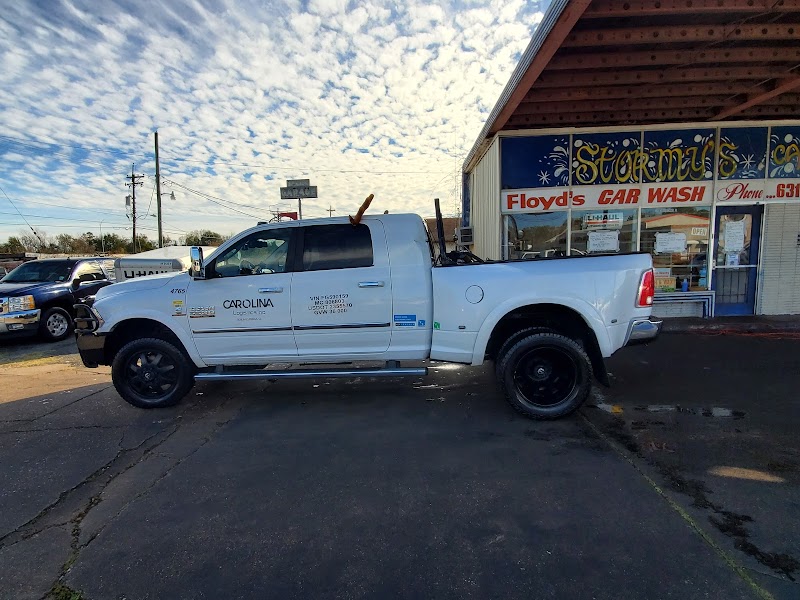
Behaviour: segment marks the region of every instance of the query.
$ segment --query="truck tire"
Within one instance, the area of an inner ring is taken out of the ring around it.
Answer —
[[[45,341],[54,342],[65,339],[70,333],[72,329],[72,318],[65,308],[57,307],[51,307],[43,312],[39,326],[39,331],[40,335]]]
[[[515,345],[518,341],[535,333],[553,333],[553,330],[545,327],[529,327],[520,330],[510,335],[500,347],[495,358],[495,374],[498,381],[502,380],[502,374],[501,367],[502,359],[509,349]]]
[[[579,343],[565,336],[554,333],[536,333],[520,340],[506,351],[500,358],[499,369],[499,380],[508,401],[515,410],[528,417],[536,419],[553,419],[568,415],[577,409],[587,398],[592,386],[592,368],[590,359]]]
[[[185,396],[194,384],[193,367],[186,355],[171,343],[158,338],[145,338],[132,341],[123,346],[116,355],[112,364],[112,381],[117,391],[124,400],[140,408],[160,408],[175,405]]]

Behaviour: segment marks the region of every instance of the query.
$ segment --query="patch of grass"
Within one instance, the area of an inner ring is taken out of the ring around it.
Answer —
[[[60,582],[57,582],[51,589],[46,598],[49,600],[83,600],[83,597],[80,592],[73,590],[67,586]]]

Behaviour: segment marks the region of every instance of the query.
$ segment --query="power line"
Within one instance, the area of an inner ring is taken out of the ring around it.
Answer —
[[[25,217],[19,210],[11,199],[0,185],[0,190],[6,198],[12,205],[28,226],[36,237],[39,240],[39,235],[30,224]],[[41,243],[41,238],[40,241]]]
[[[39,156],[61,157],[69,161],[74,164],[86,164],[101,167],[105,169],[109,166],[103,163],[84,158],[77,159],[65,153],[56,151],[51,149],[28,145],[28,147],[21,149],[17,149],[20,153],[26,156],[40,157]],[[37,153],[33,152],[33,150],[38,150],[42,152]]]
[[[79,225],[68,225],[48,224],[42,225],[34,223],[37,227],[46,228],[69,228],[83,230],[92,229]],[[114,226],[115,225],[108,226],[103,225],[103,228],[113,230],[127,230],[131,227],[122,225]],[[4,222],[0,222],[0,225],[7,226],[21,226],[25,224],[21,223]],[[178,235],[189,233],[188,232],[169,229],[164,231]],[[156,228],[152,227],[139,227],[139,229],[150,231],[156,231]]]
[[[42,225],[36,224],[38,227],[47,228],[55,227],[60,228],[87,229],[87,228],[81,225],[66,225],[50,224]],[[0,225],[15,226],[21,226],[25,224],[21,223],[0,222]],[[108,226],[107,229],[111,229],[124,230],[129,227],[120,225],[121,226]]]
[[[86,211],[105,215],[108,214],[108,209],[84,208],[50,203],[25,199],[22,203],[25,205],[34,204],[57,208],[61,208],[73,211],[75,210]],[[193,214],[204,216],[231,216],[224,213],[206,212],[201,212],[193,211]],[[34,216],[33,214],[28,216]]]
[[[91,147],[80,145],[74,145],[63,143],[53,143],[36,140],[32,140],[34,143],[24,138],[18,138],[6,135],[0,135],[0,140],[4,140],[10,143],[13,143],[37,149],[43,149],[41,146],[51,146],[69,148],[75,150],[81,150],[87,152],[93,152],[118,155],[121,158],[129,158],[135,155],[133,152],[119,149],[109,149],[97,147]],[[33,144],[40,144],[39,147]]]
[[[250,214],[233,207],[222,204],[224,202],[232,203],[232,202],[198,191],[173,181],[164,179],[164,180],[185,190],[195,194],[229,210],[232,210],[239,213],[258,220],[260,217]]]
[[[178,230],[182,232],[183,233],[189,233],[189,231],[184,230],[179,228],[179,227],[172,225],[171,225],[165,221],[161,221],[163,222],[163,224]]]
[[[65,221],[79,222],[90,223],[97,223],[97,220],[77,219],[68,218],[64,217],[52,216],[39,215],[26,213],[27,214],[19,213],[18,214],[24,218],[29,217],[35,219],[53,219]],[[0,214],[7,215],[11,215],[15,214],[15,213],[3,211],[0,211]],[[124,222],[120,223],[124,225]]]
[[[25,205],[30,204],[37,204],[45,206],[58,208],[62,208],[70,210],[77,210],[84,211],[97,212],[103,214],[108,214],[108,209],[89,208],[85,208],[73,206],[63,205],[56,204],[26,199],[20,202]]]

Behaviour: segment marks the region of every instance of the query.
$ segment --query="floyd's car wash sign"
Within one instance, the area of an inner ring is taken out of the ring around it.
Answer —
[[[553,211],[567,209],[602,209],[648,207],[707,206],[715,202],[728,204],[800,200],[800,124],[794,126],[756,127],[703,127],[687,129],[550,135],[501,139],[501,208],[504,213]]]

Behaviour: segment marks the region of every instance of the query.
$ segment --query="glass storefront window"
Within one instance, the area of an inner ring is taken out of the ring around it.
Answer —
[[[641,251],[649,252],[653,257],[657,291],[687,291],[708,289],[708,267],[710,223],[710,207],[697,207],[693,208],[673,208],[641,209]]]
[[[530,214],[516,214],[507,216],[507,231],[508,259],[529,259],[554,256],[566,256],[567,248],[567,223],[568,215],[567,211]]]
[[[637,247],[637,224],[638,216],[636,210],[602,210],[576,211],[572,210],[571,225],[571,243],[570,254],[576,255],[635,252]]]

